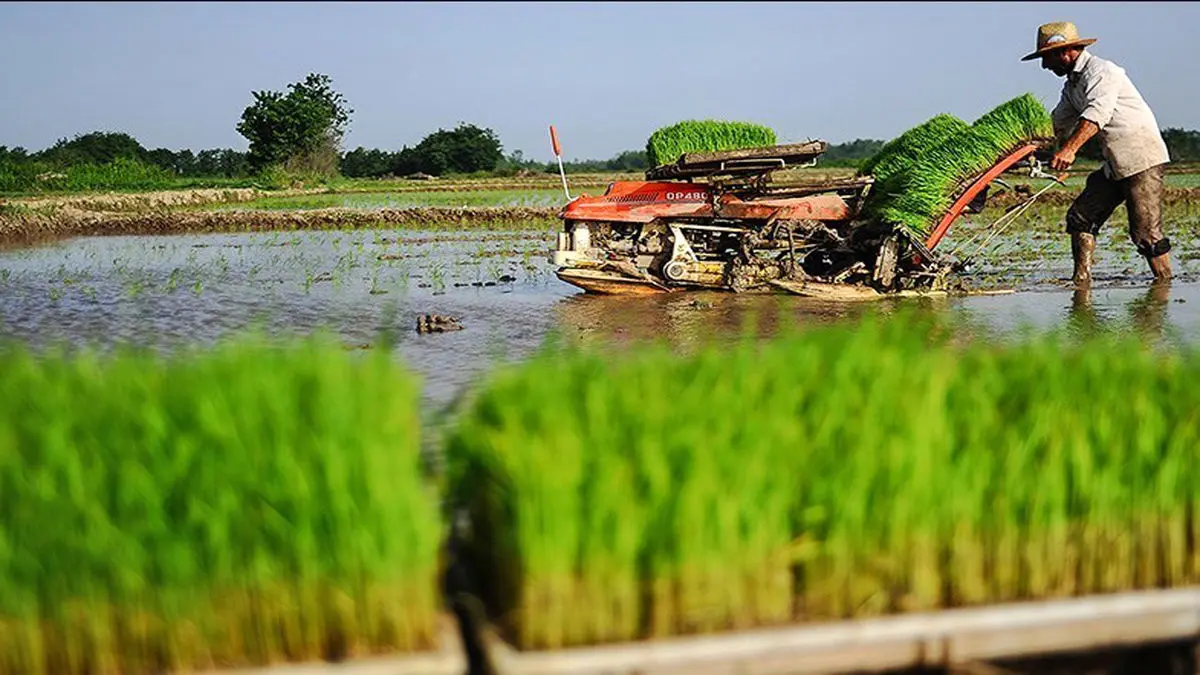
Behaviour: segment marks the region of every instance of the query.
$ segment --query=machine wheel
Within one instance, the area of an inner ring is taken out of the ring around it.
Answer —
[[[891,288],[895,280],[896,269],[898,260],[899,242],[895,234],[891,234],[885,239],[880,247],[879,253],[875,262],[874,279],[883,289]]]
[[[819,277],[832,276],[854,264],[857,259],[853,252],[835,249],[815,249],[805,256],[802,265],[803,270],[808,276]]]

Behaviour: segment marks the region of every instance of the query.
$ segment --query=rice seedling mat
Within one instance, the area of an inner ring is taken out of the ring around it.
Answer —
[[[462,675],[468,671],[468,665],[458,623],[452,614],[445,613],[439,617],[439,649],[435,651],[403,655],[357,658],[335,663],[325,662],[293,663],[254,668],[225,669],[202,671],[195,675],[330,675],[335,673],[340,675]]]

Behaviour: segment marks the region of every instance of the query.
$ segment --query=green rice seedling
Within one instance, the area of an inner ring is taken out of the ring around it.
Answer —
[[[873,175],[878,183],[883,183],[898,171],[920,158],[922,154],[936,147],[953,135],[969,127],[967,123],[956,117],[943,113],[935,116],[923,123],[906,131],[896,138],[884,145],[876,154],[864,161],[857,174],[861,176]]]
[[[897,224],[919,237],[927,236],[932,226],[948,209],[962,185],[987,169],[1023,142],[1045,139],[1053,134],[1049,114],[1035,98],[1027,94],[1006,102],[979,118],[968,128],[958,130],[933,147],[924,149],[917,160],[901,167],[886,178],[868,200],[864,211],[869,215]]]
[[[707,120],[702,121],[688,120],[656,130],[648,139],[646,148],[648,160],[652,167],[673,162],[685,153],[710,152],[772,146],[777,143],[775,132],[768,127],[754,123]]]
[[[1002,104],[975,120],[972,126],[979,128],[990,127],[1008,138],[1011,146],[1032,139],[1053,139],[1053,126],[1049,115],[1043,105],[1032,94],[1024,94]]]
[[[685,412],[703,405],[718,376],[712,369],[650,371],[666,354],[659,350],[624,363],[614,372],[601,354],[574,354],[568,383],[560,377],[561,359],[546,357],[499,376],[478,401],[479,414],[468,417],[449,441],[450,480],[456,501],[470,512],[475,533],[474,554],[487,569],[499,571],[485,592],[493,606],[502,608],[504,629],[522,646],[552,647],[638,638],[648,622],[654,635],[712,630],[788,618],[791,562],[782,554],[789,543],[787,491],[768,461],[756,461],[755,452],[783,453],[783,448],[756,445],[747,457],[696,454],[695,447],[709,438],[717,448],[738,439],[711,435],[721,430],[718,423],[680,424],[697,420]],[[564,402],[561,421],[535,411],[553,412],[555,399]],[[642,599],[643,584],[655,599],[648,613]],[[722,505],[741,502],[742,512],[721,513]],[[762,399],[751,396],[740,409],[747,410]],[[528,409],[510,405],[514,399],[528,402]],[[551,517],[554,512],[576,514],[565,518]],[[575,391],[563,399],[564,386]]]
[[[37,356],[21,346],[3,345],[0,420],[0,591],[0,674],[150,673],[431,649],[438,609],[438,551],[442,535],[436,496],[424,481],[420,464],[416,381],[386,355],[350,356],[331,339],[314,339],[286,348],[272,348],[256,338],[226,343],[209,352],[181,352],[169,357],[121,348],[111,355],[53,350]]]
[[[619,354],[575,348],[547,349],[523,366],[500,371],[484,386],[447,439],[449,497],[472,519],[465,553],[483,569],[498,571],[484,583],[484,602],[506,636],[523,650],[707,632],[760,624],[844,618],[1196,583],[1200,575],[1195,519],[1200,473],[1191,457],[1200,439],[1200,408],[1188,385],[1200,372],[1200,354],[1146,349],[1134,336],[1098,333],[1079,338],[1031,335],[1004,344],[990,339],[958,342],[949,326],[903,314],[811,329],[770,340],[703,346],[683,355],[653,344]]]

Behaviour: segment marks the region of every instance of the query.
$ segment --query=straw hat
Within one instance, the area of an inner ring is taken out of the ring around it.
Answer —
[[[1038,30],[1036,51],[1025,56],[1021,60],[1026,61],[1038,58],[1050,51],[1072,47],[1083,47],[1095,43],[1097,39],[1080,39],[1075,25],[1070,22],[1052,22],[1040,26]]]

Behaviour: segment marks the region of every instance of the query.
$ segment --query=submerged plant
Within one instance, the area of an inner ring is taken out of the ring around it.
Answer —
[[[146,281],[140,277],[132,277],[127,281],[126,290],[128,297],[135,298],[141,295],[146,286]]]
[[[176,267],[171,272],[165,285],[165,288],[168,293],[174,293],[177,288],[179,283],[182,279],[183,273],[180,268]]]

